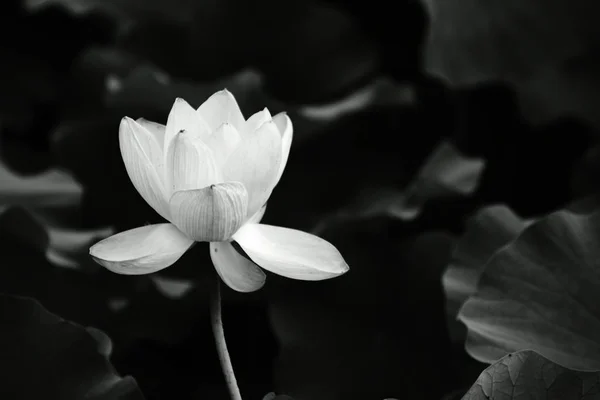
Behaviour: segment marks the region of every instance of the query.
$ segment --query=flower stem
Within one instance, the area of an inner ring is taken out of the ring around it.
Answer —
[[[220,290],[221,282],[219,276],[217,276],[216,283],[211,297],[210,312],[212,329],[222,370],[223,372],[230,396],[232,400],[242,400],[241,394],[237,382],[227,347],[224,332],[222,317],[221,297]]]

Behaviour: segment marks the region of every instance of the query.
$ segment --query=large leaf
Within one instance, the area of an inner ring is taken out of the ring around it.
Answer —
[[[600,399],[600,373],[574,371],[556,364],[533,351],[521,351],[507,355],[483,371],[477,380],[462,399],[467,400],[476,400],[499,399],[505,400],[530,399],[546,399],[567,400]]]
[[[508,207],[501,205],[493,205],[480,210],[468,220],[465,233],[458,242],[453,252],[451,262],[444,274],[442,280],[446,297],[446,307],[448,324],[451,337],[455,342],[464,340],[466,332],[463,325],[456,320],[459,309],[468,298],[476,292],[479,279],[484,267],[493,254],[518,236],[528,223],[517,216]]]
[[[513,351],[531,349],[552,361],[568,368],[582,370],[600,370],[600,268],[598,250],[600,246],[600,211],[579,215],[565,209],[554,213],[532,224],[514,241],[498,252],[490,259],[478,282],[477,292],[466,301],[460,311],[459,318],[468,328],[467,350],[475,359],[490,363]]]
[[[116,374],[108,360],[112,346],[109,338],[99,330],[84,327],[64,320],[45,309],[34,299],[0,295],[0,339],[2,356],[0,360],[3,377],[0,387],[0,397],[17,400],[43,399],[70,400],[88,399],[93,400],[136,400],[144,398],[138,388],[134,379],[130,377],[123,378]]]

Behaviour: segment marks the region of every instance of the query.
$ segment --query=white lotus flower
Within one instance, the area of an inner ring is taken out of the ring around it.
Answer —
[[[257,265],[276,274],[299,280],[321,280],[344,274],[349,269],[337,249],[327,241],[307,233],[286,228],[260,224],[268,198],[281,177],[289,155],[293,130],[290,118],[284,112],[272,117],[266,108],[245,120],[233,95],[224,89],[214,94],[196,110],[181,98],[175,101],[165,126],[142,119],[135,121],[127,117],[122,120],[119,133],[121,153],[130,179],[141,196],[163,217],[170,222],[140,227],[114,235],[93,245],[89,251],[95,261],[114,272],[131,275],[152,273],[172,265],[196,242],[210,242],[210,254],[216,270],[225,283],[235,290],[245,292],[257,290],[264,284],[265,274]],[[234,239],[253,261],[239,254],[230,243]]]

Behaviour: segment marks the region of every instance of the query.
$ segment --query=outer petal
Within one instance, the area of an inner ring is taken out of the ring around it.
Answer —
[[[90,254],[97,263],[116,273],[131,275],[149,274],[168,267],[177,261],[189,248],[194,241],[189,239],[173,225],[165,223],[141,227],[119,233],[97,243],[90,248]]]
[[[144,128],[155,137],[156,141],[159,145],[161,149],[163,149],[164,141],[166,126],[152,121],[147,120],[143,118],[139,118],[135,121]]]
[[[276,115],[273,120],[277,127],[281,135],[282,151],[282,156],[277,177],[275,182],[275,186],[278,183],[283,173],[288,160],[292,142],[293,136],[293,126],[292,122],[287,113],[283,112]]]
[[[164,141],[164,148],[168,149],[170,143],[180,131],[184,130],[193,136],[201,140],[205,140],[211,135],[211,130],[208,126],[195,110],[184,100],[180,98],[177,98],[174,103],[168,117]]]
[[[256,264],[239,254],[229,242],[212,242],[210,245],[210,255],[217,272],[223,281],[234,290],[241,292],[252,292],[258,290],[264,285],[266,278],[265,274]]]
[[[265,123],[271,121],[272,117],[270,113],[266,107],[263,110],[252,115],[245,123],[241,133],[245,135],[248,135],[253,133]]]
[[[335,277],[347,272],[349,268],[338,250],[330,243],[316,236],[304,232],[286,228],[260,224],[246,224],[233,236],[251,259],[263,268],[275,273],[289,278],[303,280],[322,280]]]
[[[275,123],[271,121],[264,124],[252,134],[244,138],[242,142],[232,154],[222,170],[225,181],[238,181],[243,183],[248,192],[248,215],[253,215],[266,203],[272,191],[279,168],[281,157],[281,137]]]
[[[206,141],[206,144],[211,150],[217,165],[221,170],[235,149],[238,147],[242,140],[240,135],[235,127],[229,123],[225,123],[218,128]]]
[[[119,132],[120,149],[127,172],[134,186],[147,203],[157,211],[164,218],[169,219],[169,210],[166,199],[165,189],[163,183],[162,171],[164,170],[162,151],[160,148],[153,135],[136,122],[126,116],[121,122]]]
[[[173,219],[173,223],[189,237],[197,241],[213,242],[229,240],[233,234],[237,231],[246,219],[248,194],[243,184],[236,182],[227,182],[213,185],[202,189],[176,192],[171,198],[170,203]]]
[[[221,174],[212,153],[211,149],[191,133],[187,131],[182,131],[177,134],[169,146],[167,158],[167,182],[169,193],[182,190],[190,190],[203,188],[218,182]]]
[[[213,132],[215,130],[224,123],[229,123],[234,125],[236,129],[240,130],[243,127],[245,120],[237,102],[234,96],[226,89],[224,89],[215,93],[204,102],[197,110],[199,114],[208,125]]]

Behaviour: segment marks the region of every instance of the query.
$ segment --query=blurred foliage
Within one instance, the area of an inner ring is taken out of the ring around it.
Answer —
[[[294,122],[294,142],[285,174],[271,197],[264,222],[318,233],[339,249],[352,269],[332,282],[298,282],[271,275],[262,291],[250,295],[224,290],[224,324],[233,363],[244,398],[284,399],[479,399],[519,389],[534,396],[547,389],[563,400],[583,398],[574,388],[588,382],[592,399],[597,375],[571,369],[599,370],[597,338],[597,255],[598,127],[597,4],[587,0],[478,2],[471,0],[434,0],[372,1],[178,0],[6,0],[0,7],[0,256],[0,279],[3,352],[9,379],[0,388],[5,398],[70,398],[76,379],[82,389],[97,387],[97,399],[117,399],[123,389],[139,397],[132,375],[147,399],[194,398],[223,399],[228,398],[209,327],[207,290],[214,273],[204,244],[194,247],[173,267],[150,276],[119,276],[100,268],[87,255],[89,244],[109,234],[161,220],[132,187],[120,157],[117,130],[123,115],[164,122],[174,99],[181,96],[196,107],[215,91],[226,87],[236,96],[246,117],[266,106],[273,113],[286,110]],[[543,386],[539,371],[552,371],[556,384]],[[42,307],[86,327],[65,322]]]

